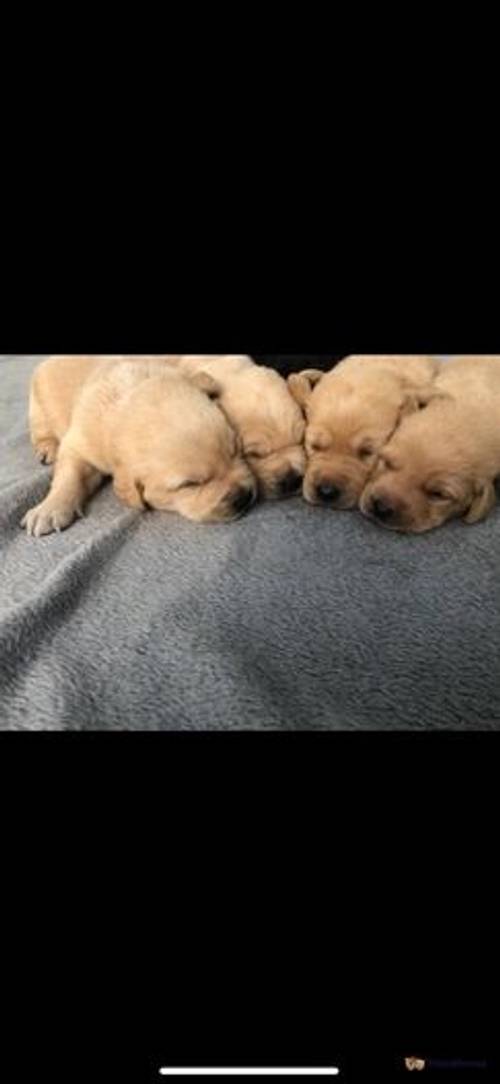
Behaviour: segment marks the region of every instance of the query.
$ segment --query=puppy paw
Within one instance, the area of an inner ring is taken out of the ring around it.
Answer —
[[[77,515],[81,514],[79,510],[71,506],[66,506],[62,504],[56,505],[47,499],[28,511],[21,521],[21,527],[26,528],[27,534],[31,536],[38,537],[57,531],[58,532],[71,525]]]
[[[56,461],[58,446],[57,442],[51,438],[41,440],[37,440],[34,444],[34,450],[37,457],[41,463],[48,465],[52,464]]]

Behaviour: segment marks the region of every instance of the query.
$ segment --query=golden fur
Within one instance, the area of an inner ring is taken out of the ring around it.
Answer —
[[[216,402],[221,390],[211,376],[201,371],[189,379],[162,358],[80,357],[50,357],[35,370],[30,391],[30,431],[35,451],[44,462],[55,463],[54,476],[48,497],[24,516],[23,523],[29,533],[38,536],[68,526],[106,475],[112,475],[116,494],[126,503],[138,509],[147,507],[175,511],[190,519],[200,521],[231,519],[244,512],[256,497],[256,486],[252,473],[240,454],[236,435]]]
[[[387,356],[351,355],[326,374],[313,369],[290,375],[288,381],[289,388],[304,412],[307,421],[306,434],[307,465],[303,489],[305,499],[314,504],[321,503],[336,509],[352,508],[357,505],[364,487],[375,465],[378,451],[388,440],[405,414],[415,411],[429,392],[431,383],[439,368],[439,363],[432,358],[416,356]]]
[[[454,517],[462,517],[468,523],[474,523],[486,516],[495,503],[494,479],[500,472],[500,356],[468,356],[444,363],[434,384],[433,395],[425,408],[404,421],[382,451],[377,467],[362,496],[360,509],[388,528],[416,532],[427,531]]]
[[[272,369],[256,364],[248,356],[205,356],[185,355],[169,359],[177,363],[183,372],[189,374],[206,371],[217,381],[221,388],[219,404],[241,439],[243,452],[258,482],[260,494],[266,498],[284,497],[300,490],[305,467],[304,436],[304,420],[300,409],[290,393],[282,376]]]

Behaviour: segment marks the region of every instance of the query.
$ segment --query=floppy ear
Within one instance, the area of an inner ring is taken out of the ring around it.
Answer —
[[[403,392],[399,417],[400,419],[419,410],[426,408],[431,402],[437,399],[445,399],[450,397],[445,393],[436,389],[431,385],[424,385],[420,386],[409,386]]]
[[[485,518],[496,503],[496,495],[494,482],[488,481],[478,486],[474,498],[463,518],[464,522],[469,524],[473,524]]]
[[[199,390],[203,392],[211,399],[218,399],[222,393],[222,389],[219,383],[210,375],[204,371],[199,371],[188,378]]]
[[[287,384],[291,394],[297,403],[304,409],[316,384],[320,381],[325,374],[319,370],[311,369],[296,373],[290,374],[287,379]]]
[[[140,480],[136,479],[123,467],[118,467],[114,473],[113,478],[113,489],[117,497],[126,504],[134,509],[144,510],[147,506],[143,496],[144,492],[144,487]]]

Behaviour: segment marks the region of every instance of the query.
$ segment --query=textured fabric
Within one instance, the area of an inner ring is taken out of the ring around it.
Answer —
[[[409,537],[384,532],[355,513],[335,513],[306,506],[300,499],[259,506],[237,524],[196,526],[173,515],[151,512],[141,515],[122,506],[107,485],[90,503],[86,517],[64,532],[38,540],[27,537],[18,525],[25,511],[46,493],[51,472],[35,462],[27,433],[27,400],[30,375],[39,358],[0,358],[0,726],[21,729],[207,729],[487,728],[500,725],[500,511],[472,528],[456,522],[428,535]]]

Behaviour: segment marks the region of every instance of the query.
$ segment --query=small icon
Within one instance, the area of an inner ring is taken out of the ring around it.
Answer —
[[[406,1057],[405,1060],[405,1065],[408,1070],[423,1070],[425,1067],[425,1060],[420,1058],[414,1057]]]

